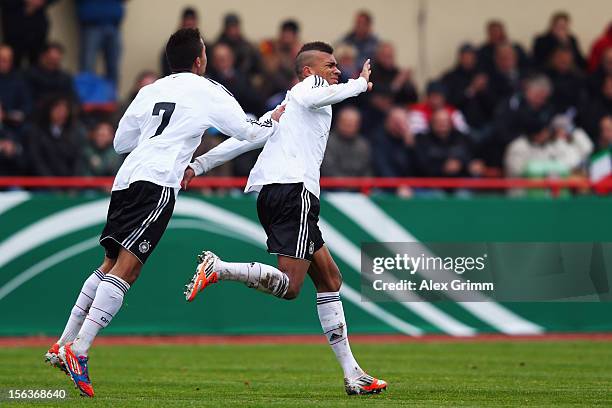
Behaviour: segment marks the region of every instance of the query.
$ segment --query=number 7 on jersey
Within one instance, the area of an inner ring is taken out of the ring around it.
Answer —
[[[161,110],[163,110],[162,120],[155,133],[151,138],[155,137],[161,134],[168,125],[171,117],[174,111],[176,103],[166,102],[159,102],[154,105],[153,111],[151,115],[158,116]]]

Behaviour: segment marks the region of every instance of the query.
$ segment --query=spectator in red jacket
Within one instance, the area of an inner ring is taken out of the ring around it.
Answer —
[[[424,133],[429,132],[429,125],[433,112],[442,109],[446,110],[449,114],[454,128],[463,133],[469,133],[470,129],[462,113],[458,109],[446,103],[446,88],[441,81],[432,81],[427,85],[426,94],[426,99],[422,102],[409,106],[410,116],[410,129],[413,134]]]
[[[612,21],[610,23],[605,31],[601,36],[596,39],[591,48],[588,60],[588,66],[589,72],[594,72],[598,69],[603,55],[606,50],[612,48]]]

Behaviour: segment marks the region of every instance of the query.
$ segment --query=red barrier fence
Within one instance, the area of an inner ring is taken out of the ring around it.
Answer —
[[[367,195],[375,188],[396,188],[400,187],[448,189],[499,190],[503,190],[519,188],[524,189],[549,189],[553,196],[558,196],[561,190],[566,189],[603,192],[612,190],[612,180],[607,180],[595,184],[584,178],[554,179],[485,178],[481,179],[467,178],[361,178],[351,177],[335,178],[323,177],[320,185],[324,189],[356,189]],[[0,188],[20,187],[25,188],[106,188],[112,186],[113,177],[0,177]],[[189,189],[208,188],[243,188],[246,183],[246,178],[238,177],[200,177],[193,179]]]

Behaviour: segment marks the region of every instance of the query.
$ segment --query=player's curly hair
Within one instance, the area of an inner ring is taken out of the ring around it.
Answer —
[[[318,51],[330,54],[333,54],[334,50],[332,46],[324,42],[318,41],[305,43],[301,48],[296,57],[295,66],[295,71],[298,77],[298,78],[302,79],[302,71],[304,67],[310,63],[310,51]]]
[[[190,71],[197,57],[202,55],[203,44],[199,30],[196,28],[185,28],[177,31],[171,35],[167,43],[165,51],[168,64],[173,72],[179,72]]]

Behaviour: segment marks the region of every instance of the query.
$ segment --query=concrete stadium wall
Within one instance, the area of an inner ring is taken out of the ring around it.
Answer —
[[[484,25],[490,18],[500,18],[505,21],[510,36],[528,48],[535,34],[545,30],[550,16],[554,11],[567,10],[573,17],[573,30],[578,36],[583,51],[587,52],[595,38],[599,35],[612,17],[612,0],[515,0],[511,1],[489,0],[382,0],[374,1],[358,0],[314,1],[280,0],[253,1],[239,0],[210,1],[206,0],[178,1],[147,0],[129,0],[123,27],[124,49],[122,64],[121,94],[127,93],[138,72],[144,69],[158,69],[160,52],[169,34],[176,28],[181,10],[188,5],[195,7],[200,14],[201,28],[207,40],[214,40],[220,31],[223,15],[230,11],[238,12],[242,18],[244,33],[253,41],[275,36],[280,20],[290,17],[295,18],[302,24],[302,37],[304,41],[319,40],[334,42],[351,27],[354,11],[363,8],[370,10],[375,17],[375,32],[396,44],[398,60],[404,66],[413,68],[420,84],[447,69],[453,62],[457,46],[465,41],[480,43],[484,37]],[[52,25],[51,37],[67,45],[68,68],[76,69],[78,42],[78,29],[72,0],[61,0],[51,10]],[[418,18],[420,11],[424,17],[425,28],[419,32]],[[424,51],[419,52],[419,43]]]

